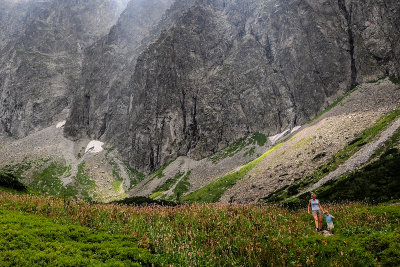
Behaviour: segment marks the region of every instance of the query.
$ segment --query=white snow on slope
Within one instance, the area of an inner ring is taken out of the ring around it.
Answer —
[[[65,119],[64,121],[60,122],[56,125],[56,128],[61,128],[65,126],[66,122]]]
[[[292,133],[300,129],[302,126],[297,126],[293,128],[290,133]]]
[[[85,153],[98,153],[102,151],[103,151],[102,145],[103,147],[104,143],[96,140],[91,140],[93,141],[90,141],[86,148]]]
[[[269,139],[273,145],[276,141],[277,141],[282,137],[286,135],[289,131],[290,130],[285,130],[285,131],[276,135],[272,136],[269,137]]]
[[[268,137],[271,143],[274,144],[280,139],[289,133],[292,133],[300,129],[303,126],[297,126],[292,129],[290,131],[289,129],[284,131],[285,132],[282,132],[273,136]]]

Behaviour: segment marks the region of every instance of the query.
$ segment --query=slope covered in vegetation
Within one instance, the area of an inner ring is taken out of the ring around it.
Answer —
[[[371,204],[392,201],[398,201],[400,198],[400,154],[399,150],[400,140],[400,128],[396,133],[377,151],[368,164],[357,170],[343,175],[336,180],[332,180],[324,184],[320,187],[314,190],[320,200],[327,201],[363,201]],[[307,204],[309,197],[309,193],[304,193],[295,198],[286,199],[282,203],[290,207],[300,207]],[[269,196],[266,201],[272,202],[282,200],[282,196],[291,192],[296,193],[295,187],[290,187],[285,191],[279,191]]]
[[[95,266],[138,266],[156,264],[158,263],[157,257],[149,252],[145,249],[137,247],[137,238],[125,235],[110,234],[103,231],[98,231],[78,225],[69,223],[60,224],[51,219],[16,211],[5,210],[0,208],[0,266]]]
[[[18,195],[2,192],[0,196],[0,206],[4,215],[2,225],[8,229],[15,223],[10,217],[16,214],[21,217],[21,222],[26,214],[15,212],[16,210],[52,218],[51,223],[56,222],[58,226],[50,226],[54,231],[47,232],[43,227],[47,228],[50,221],[46,219],[35,226],[28,224],[29,231],[44,232],[44,237],[30,235],[34,242],[40,243],[49,234],[55,242],[70,242],[69,228],[73,232],[80,228],[70,223],[77,223],[93,230],[80,230],[77,250],[86,247],[83,243],[91,236],[101,235],[95,240],[103,240],[104,236],[111,242],[122,240],[121,245],[106,254],[113,257],[123,265],[131,265],[130,258],[125,246],[138,246],[156,254],[156,259],[149,254],[139,253],[133,262],[147,259],[149,264],[154,259],[155,264],[180,266],[190,264],[201,266],[219,266],[223,265],[244,266],[263,266],[267,265],[282,266],[394,266],[400,265],[400,235],[399,231],[400,205],[369,206],[364,204],[324,205],[336,218],[334,235],[325,237],[314,232],[313,218],[303,210],[292,211],[274,206],[264,205],[214,204],[203,205],[197,204],[172,207],[153,206],[139,207],[110,204],[92,204],[64,199],[22,194]],[[96,260],[102,257],[99,253],[104,249],[101,244],[97,246],[91,245],[88,254]],[[8,239],[13,243],[25,238],[21,231]],[[13,251],[3,244],[2,260]],[[62,260],[63,254],[51,254],[53,261]],[[28,218],[41,221],[38,216]],[[66,232],[66,237],[58,232]]]

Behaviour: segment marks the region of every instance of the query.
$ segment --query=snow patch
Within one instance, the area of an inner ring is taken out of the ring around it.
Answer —
[[[57,123],[56,128],[63,128],[65,126],[66,122],[65,119],[64,121]]]
[[[290,130],[285,130],[285,131],[276,135],[272,136],[269,137],[269,139],[273,144],[277,141],[282,137],[286,135],[289,131]]]
[[[102,151],[103,151],[102,145],[103,147],[104,143],[96,140],[91,140],[93,141],[90,141],[86,148],[85,153],[89,153],[87,152],[94,153],[98,153]]]
[[[291,131],[291,133],[292,133],[300,129],[302,126],[298,126],[294,127]]]

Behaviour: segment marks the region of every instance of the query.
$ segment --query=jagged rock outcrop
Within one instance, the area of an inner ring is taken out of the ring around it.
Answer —
[[[325,23],[326,19],[305,3],[295,9],[285,4],[276,6],[276,2],[252,1],[211,1],[194,5],[171,30],[160,37],[159,41],[149,48],[141,57],[132,80],[132,91],[134,102],[132,116],[132,163],[138,167],[147,166],[151,169],[159,167],[166,159],[190,153],[193,158],[200,158],[209,155],[235,140],[253,132],[275,133],[304,121],[317,112],[328,96],[334,95],[339,88],[347,86],[350,72],[343,66],[350,65],[350,59],[341,51],[346,44],[346,32],[336,28],[329,34],[335,39],[344,41],[335,43],[316,29],[318,23],[309,18],[315,18]],[[328,46],[331,53],[338,56],[342,66],[329,61],[332,55],[324,54],[318,59],[313,58],[313,51],[323,51]],[[302,16],[299,16],[299,8],[304,10],[304,17],[309,17],[307,26],[302,27]],[[329,72],[340,74],[338,78],[332,77]],[[333,16],[333,20],[339,21],[341,17]],[[323,74],[316,75],[317,70]]]
[[[387,75],[400,76],[400,20],[400,5],[399,1],[385,0],[374,1],[370,0],[364,2],[356,1],[347,1],[339,0],[339,5],[343,13],[346,14],[346,18],[348,25],[352,25],[348,31],[349,33],[350,54],[352,50],[350,46],[354,46],[354,53],[352,57],[354,61],[353,74],[357,82],[359,83],[373,79],[378,75],[383,76]]]
[[[55,122],[62,113],[66,113],[70,103],[71,96],[70,91],[74,88],[80,73],[83,49],[106,33],[115,22],[124,8],[127,0],[106,0],[72,1],[51,0],[45,1],[15,1],[3,0],[2,7],[1,22],[11,18],[11,23],[2,31],[2,49],[0,53],[0,131],[16,137],[23,137],[31,132],[47,126]],[[10,38],[5,45],[5,38]]]
[[[147,49],[149,45],[157,40],[161,32],[170,29],[195,0],[179,0],[175,1],[169,0],[136,0],[130,2],[116,24],[106,36],[85,50],[85,56],[79,86],[74,98],[71,113],[65,129],[67,135],[76,139],[87,135],[96,139],[104,139],[120,148],[125,147],[130,138],[129,119],[130,112],[133,107],[133,100],[129,83],[140,53]]]

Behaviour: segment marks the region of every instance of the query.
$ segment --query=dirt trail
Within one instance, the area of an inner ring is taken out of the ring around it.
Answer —
[[[393,135],[400,126],[400,118],[398,118],[372,142],[367,144],[341,165],[334,171],[329,174],[316,183],[312,185],[294,197],[297,197],[305,193],[310,192],[321,186],[329,181],[338,179],[342,175],[352,171],[367,163],[376,150],[378,150],[384,143],[388,139]]]

